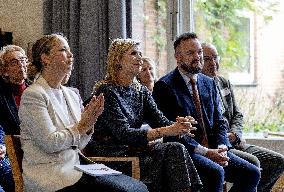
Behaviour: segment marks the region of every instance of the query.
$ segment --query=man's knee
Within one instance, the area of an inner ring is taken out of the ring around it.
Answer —
[[[211,177],[214,178],[220,178],[222,181],[223,184],[225,172],[222,166],[216,166],[212,169],[211,170]]]

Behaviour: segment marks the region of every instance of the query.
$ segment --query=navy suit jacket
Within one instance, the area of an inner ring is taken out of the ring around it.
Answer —
[[[156,82],[154,88],[153,92],[153,96],[159,108],[169,120],[175,121],[177,116],[185,116],[189,115],[193,117],[197,120],[197,115],[194,105],[192,96],[183,78],[177,68],[175,70],[166,75]],[[197,87],[199,92],[200,98],[204,121],[208,138],[210,148],[216,148],[220,145],[223,144],[231,148],[227,135],[227,126],[221,114],[216,85],[213,79],[204,75],[199,72],[197,82]],[[167,138],[166,141],[176,141],[177,138],[179,142],[184,144],[191,153],[200,142],[201,144],[201,138],[202,130],[198,124],[194,126],[198,129],[194,132],[195,137],[184,136],[180,138],[175,137]]]

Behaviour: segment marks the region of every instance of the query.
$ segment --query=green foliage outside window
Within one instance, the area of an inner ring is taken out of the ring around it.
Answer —
[[[165,40],[166,31],[165,27],[166,25],[167,9],[167,5],[166,0],[157,0],[155,6],[156,12],[157,10],[157,15],[156,22],[158,27],[157,28],[156,34],[152,36],[152,38],[154,41],[158,50],[159,54],[160,54],[161,51],[164,50],[164,49],[166,45],[166,38]]]
[[[284,132],[284,94],[282,90],[277,93],[275,97],[269,98],[270,104],[264,101],[266,99],[261,100],[259,97],[260,95],[258,91],[253,95],[250,94],[250,98],[247,97],[248,91],[243,89],[242,92],[238,92],[238,98],[240,106],[246,106],[241,108],[244,115],[244,132],[260,132],[264,130],[268,130],[274,132]],[[259,110],[259,106],[261,106],[261,110]],[[257,100],[260,102],[255,102]]]
[[[249,25],[247,17],[242,17],[242,13],[252,13],[255,18],[260,19],[266,23],[273,19],[272,15],[278,11],[279,2],[275,0],[195,0],[194,5],[195,31],[202,41],[213,43],[217,48],[222,59],[221,64],[222,74],[226,76],[226,72],[249,72],[250,62],[250,37],[247,37],[250,33]],[[242,89],[243,93],[239,91],[237,98],[244,115],[244,132],[259,132],[267,129],[271,131],[284,131],[284,94],[279,94],[274,97],[269,99],[269,101],[274,100],[274,101],[268,104],[266,100],[262,102],[263,107],[259,107],[260,103],[255,101],[260,98],[260,93],[258,90],[254,95],[250,95],[251,99],[247,97],[248,93],[246,89]]]
[[[245,25],[246,19],[240,15],[240,12],[250,12],[262,17],[267,22],[272,19],[271,13],[277,11],[278,2],[270,0],[194,0],[194,6],[195,30],[196,32],[202,40],[214,44],[217,48],[222,59],[222,66],[224,70],[233,72],[235,71],[242,72],[249,69],[249,37],[248,39],[249,29]]]

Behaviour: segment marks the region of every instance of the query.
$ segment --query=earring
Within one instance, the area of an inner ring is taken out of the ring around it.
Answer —
[[[122,69],[122,65],[121,64],[117,64],[116,66],[116,70],[121,70]]]

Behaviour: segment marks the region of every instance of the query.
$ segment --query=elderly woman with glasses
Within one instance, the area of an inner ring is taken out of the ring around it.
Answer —
[[[26,81],[27,75],[27,67],[28,61],[25,52],[21,47],[14,45],[8,45],[3,47],[2,51],[0,53],[0,66],[1,70],[0,77],[0,122],[4,130],[5,134],[19,134],[20,132],[18,113],[18,108],[20,104],[21,99],[21,95],[28,85],[28,82]]]
[[[196,121],[191,117],[177,117],[176,122],[169,121],[158,109],[148,89],[137,81],[136,77],[140,71],[142,66],[142,54],[140,50],[139,43],[131,39],[114,39],[110,45],[107,58],[107,74],[105,79],[95,85],[95,95],[104,94],[105,98],[105,108],[101,116],[99,117],[95,126],[95,133],[91,141],[86,148],[86,154],[91,155],[118,156],[139,156],[140,160],[141,176],[141,180],[148,186],[150,191],[161,192],[182,192],[195,191],[201,184],[195,168],[187,151],[183,145],[178,143],[165,143],[155,140],[169,136],[183,136],[185,133],[191,135],[190,131],[195,129],[192,125]],[[152,127],[149,129],[144,129],[140,127],[144,121]]]

